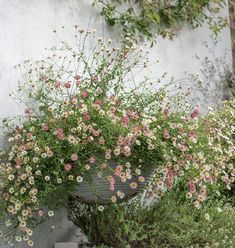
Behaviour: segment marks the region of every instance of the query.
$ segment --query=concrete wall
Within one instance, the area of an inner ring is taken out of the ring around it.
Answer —
[[[15,103],[9,96],[10,92],[15,90],[19,76],[18,72],[14,69],[14,65],[21,63],[26,59],[40,59],[46,55],[44,47],[50,47],[55,41],[53,29],[63,26],[72,30],[73,25],[78,24],[84,28],[88,27],[97,29],[99,36],[110,37],[118,41],[119,33],[112,30],[107,27],[102,19],[98,14],[98,9],[91,9],[91,0],[0,0],[0,107],[0,118],[17,115],[22,113],[22,108]],[[186,71],[197,73],[200,69],[198,61],[192,59],[196,53],[199,57],[210,56],[208,51],[202,43],[207,41],[209,48],[213,48],[213,43],[210,37],[211,33],[206,25],[198,30],[193,30],[188,27],[184,28],[173,41],[165,40],[159,38],[157,44],[150,52],[150,60],[154,62],[157,58],[160,62],[151,68],[153,77],[158,77],[164,72],[181,79]],[[67,220],[64,212],[60,210],[58,220],[61,226],[55,229],[46,228],[46,225],[39,227],[35,247],[40,248],[52,248],[55,241],[64,241],[78,238],[71,231],[72,226]],[[215,52],[216,56],[223,56],[225,49],[231,49],[231,41],[229,27],[221,33],[219,42]],[[227,63],[231,64],[232,58],[230,52],[227,58]],[[72,39],[72,33],[67,35],[63,39]],[[224,15],[228,17],[228,9],[224,9]],[[51,237],[48,233],[52,233]]]
[[[233,59],[233,63],[234,73],[235,71],[235,0],[231,0],[229,1],[229,5],[230,21],[230,25],[231,35],[232,45]]]

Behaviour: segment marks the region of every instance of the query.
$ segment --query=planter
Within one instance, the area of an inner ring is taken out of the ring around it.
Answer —
[[[117,196],[117,200],[124,200],[127,198],[131,198],[145,189],[151,181],[153,177],[154,168],[150,167],[148,171],[142,171],[141,176],[144,176],[145,180],[144,182],[139,182],[139,175],[132,174],[132,178],[127,180],[126,182],[122,182],[119,176],[115,176],[113,172],[116,167],[116,163],[112,161],[109,165],[109,168],[104,171],[102,177],[99,177],[95,171],[91,175],[91,181],[84,180],[77,188],[75,195],[79,197],[84,203],[91,203],[106,204],[110,202],[112,196]],[[107,178],[111,174],[115,180],[115,189],[110,191],[110,183]],[[130,187],[131,182],[136,182],[138,185],[138,187],[134,189]],[[118,195],[119,191],[123,192],[125,196],[121,199]]]

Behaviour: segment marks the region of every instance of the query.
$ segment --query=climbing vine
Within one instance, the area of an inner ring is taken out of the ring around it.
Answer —
[[[134,37],[138,36],[149,40],[153,42],[158,34],[163,37],[172,39],[185,23],[189,24],[194,28],[200,27],[203,23],[207,23],[214,34],[217,35],[228,23],[227,18],[220,16],[220,9],[226,6],[225,0],[146,0],[94,0],[94,5],[100,5],[102,8],[101,15],[104,16],[108,24],[112,26],[119,26],[124,34],[131,33]]]

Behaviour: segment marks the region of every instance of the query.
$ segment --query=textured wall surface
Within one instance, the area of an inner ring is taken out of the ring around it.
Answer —
[[[233,62],[234,70],[235,72],[235,0],[230,0],[229,2],[229,6],[230,22],[231,36],[232,44],[233,58]]]
[[[50,47],[55,42],[53,29],[63,25],[68,29],[77,24],[85,28],[89,27],[97,29],[98,35],[111,38],[118,41],[120,35],[109,29],[98,14],[98,9],[91,9],[90,0],[6,0],[0,0],[0,107],[0,118],[17,115],[22,113],[22,108],[18,105],[9,97],[9,93],[15,90],[19,76],[19,72],[14,69],[14,66],[26,59],[40,59],[47,55],[44,47]],[[209,52],[202,43],[206,41],[210,49],[214,46],[210,36],[209,28],[205,26],[199,29],[193,30],[187,27],[180,31],[177,37],[173,41],[158,39],[157,45],[150,50],[150,58],[152,62],[159,58],[160,62],[154,65],[151,69],[154,77],[160,76],[163,72],[167,72],[171,75],[180,78],[184,77],[184,72],[188,71],[192,73],[197,73],[199,69],[199,65],[198,61],[193,59],[196,53],[199,57],[210,56]],[[55,242],[62,242],[72,240],[78,240],[79,235],[78,230],[67,221],[65,212],[60,210],[55,220],[50,220],[50,222],[39,227],[35,235],[36,241],[35,248],[52,248]],[[220,40],[215,51],[216,56],[222,56],[226,50],[231,48],[230,32],[228,28],[223,30],[220,36]],[[68,34],[61,38],[70,40],[73,36]],[[231,63],[232,58],[230,53],[227,59],[228,64]],[[228,16],[228,10],[224,9],[224,15]]]

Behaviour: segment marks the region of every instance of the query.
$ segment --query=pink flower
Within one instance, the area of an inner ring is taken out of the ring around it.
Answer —
[[[131,152],[130,151],[128,152],[124,152],[124,155],[127,157],[131,156]]]
[[[115,184],[110,184],[110,190],[113,191],[115,190]]]
[[[87,113],[86,112],[83,116],[83,118],[85,121],[89,121],[91,118],[91,116]]]
[[[203,201],[206,199],[206,195],[204,194],[199,194],[198,197],[198,201],[202,202]]]
[[[128,126],[129,122],[130,122],[130,118],[127,116],[123,116],[122,119],[122,123],[124,126]]]
[[[179,144],[179,149],[183,152],[187,150],[187,147],[185,145],[181,144],[180,146]]]
[[[44,74],[40,74],[39,80],[40,79],[42,81],[46,81],[47,79],[47,78]]]
[[[38,216],[42,217],[44,215],[44,211],[41,209],[39,209],[37,213],[38,215]]]
[[[28,132],[27,135],[28,138],[32,138],[33,134],[32,132]]]
[[[101,99],[96,99],[95,101],[95,105],[96,104],[100,106],[103,104],[103,100]]]
[[[49,128],[47,124],[42,124],[41,127],[43,131],[49,131]]]
[[[54,85],[55,85],[56,88],[59,88],[61,86],[61,82],[60,81],[56,81]]]
[[[18,159],[15,160],[16,164],[16,168],[19,169],[21,168],[21,161]]]
[[[198,108],[197,106],[191,114],[191,118],[195,119],[196,118],[198,117],[199,113],[199,107]]]
[[[169,109],[167,108],[166,107],[163,111],[164,115],[167,116],[168,116],[169,112]]]
[[[166,129],[165,128],[163,132],[163,136],[165,139],[169,139],[170,137],[169,131]]]
[[[196,193],[196,184],[192,182],[189,182],[188,185],[189,188],[189,192],[193,194]]]
[[[139,185],[135,182],[131,182],[130,186],[132,189],[136,189],[138,186]]]
[[[93,82],[97,82],[98,80],[98,76],[94,74],[91,76],[91,79]]]
[[[89,161],[92,165],[93,164],[96,162],[96,158],[94,157],[90,157]]]
[[[173,178],[168,178],[164,181],[165,183],[165,184],[169,190],[170,189],[173,187]]]
[[[17,133],[22,133],[23,131],[23,129],[17,126],[15,130],[16,130]]]
[[[64,87],[68,89],[69,88],[71,88],[71,81],[70,83],[69,81],[65,83],[64,86]]]
[[[131,149],[130,148],[127,144],[125,147],[124,145],[124,152],[128,152],[126,153],[130,152]]]
[[[65,171],[70,171],[72,169],[72,165],[69,163],[65,164],[64,167]]]
[[[98,130],[94,130],[93,133],[94,136],[97,137],[100,135],[100,131]]]
[[[88,91],[84,91],[80,94],[85,98],[88,97],[89,94]]]
[[[33,112],[30,108],[26,108],[28,109],[25,109],[25,114],[30,117],[32,116]]]
[[[181,133],[181,134],[185,134],[185,128],[181,128],[179,129]]]
[[[175,173],[173,169],[169,167],[167,170],[167,176],[168,178],[173,177],[174,177]]]
[[[81,76],[77,75],[73,78],[75,78],[77,86],[79,86],[81,82]]]
[[[76,79],[74,80],[78,80],[77,81],[81,79],[81,76],[77,75],[76,74],[74,78]]]
[[[64,133],[62,128],[57,128],[55,132],[55,134],[59,140],[62,140],[64,137]]]
[[[123,169],[124,168],[120,165],[118,165],[115,170],[115,173],[113,173],[117,176],[119,176]]]
[[[78,102],[78,100],[76,96],[72,96],[70,102],[72,103],[70,104],[76,105]]]
[[[77,161],[78,159],[78,155],[76,154],[72,154],[71,157],[72,162],[73,161]]]
[[[114,178],[111,176],[109,178],[110,186],[110,190],[113,191],[115,190],[115,183],[116,183]]]
[[[132,111],[131,110],[127,110],[127,114],[130,118],[132,115]]]
[[[105,145],[105,141],[103,137],[100,137],[99,140],[99,144],[103,145],[104,143]]]
[[[120,136],[119,137],[117,142],[117,146],[118,144],[119,146],[124,144],[124,138]]]
[[[200,189],[200,193],[201,195],[205,195],[207,191],[206,187],[201,187]]]
[[[185,163],[185,161],[183,160],[179,160],[178,163],[180,165],[184,165]]]
[[[135,113],[135,114],[132,115],[132,117],[134,120],[138,120],[139,116],[139,115]]]
[[[192,139],[196,138],[197,136],[197,135],[196,131],[192,130],[189,132],[189,138]]]
[[[188,161],[189,160],[193,160],[193,155],[189,154],[187,156]]]

